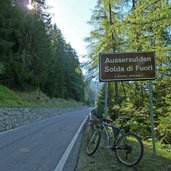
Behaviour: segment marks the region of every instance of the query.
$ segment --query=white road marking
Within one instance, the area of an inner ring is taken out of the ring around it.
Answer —
[[[82,129],[82,128],[86,121],[88,117],[88,115],[84,120],[76,133],[68,146],[59,162],[56,167],[54,171],[62,171],[65,164],[69,156],[69,154],[70,154],[73,147]]]

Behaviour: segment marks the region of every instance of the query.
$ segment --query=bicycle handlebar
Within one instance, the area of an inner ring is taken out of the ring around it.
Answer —
[[[107,123],[108,124],[113,124],[114,121],[111,120],[106,118],[101,118],[100,121],[103,122]],[[132,118],[130,117],[126,116],[122,116],[118,118],[122,119],[123,124],[124,123],[130,120]],[[90,115],[94,115],[95,117],[99,116],[97,115],[97,111],[98,110],[94,109],[90,112]]]

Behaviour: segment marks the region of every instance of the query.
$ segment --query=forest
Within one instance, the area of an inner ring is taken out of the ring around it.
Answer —
[[[45,0],[32,0],[33,9],[29,10],[27,6],[29,4],[23,4],[28,1],[10,0],[1,0],[0,3],[0,70],[0,83],[14,90],[25,92],[30,92],[36,90],[40,90],[48,96],[53,98],[73,99],[81,102],[85,101],[85,83],[76,51],[72,47],[68,42],[67,44],[61,31],[56,24],[52,24],[51,19],[52,18],[51,14],[47,12],[48,7],[45,2]]]
[[[89,79],[98,78],[99,70],[99,53],[114,53],[137,52],[155,52],[156,60],[156,79],[152,81],[153,95],[153,105],[154,117],[155,135],[156,139],[166,144],[171,144],[171,1],[169,0],[98,0],[96,6],[92,12],[92,16],[89,23],[93,28],[89,36],[85,40],[88,44],[89,55],[88,56],[89,60],[86,65],[88,76],[89,74]],[[148,81],[127,81],[109,82],[103,86],[98,95],[96,105],[99,115],[105,114],[104,107],[105,85],[107,86],[107,91],[108,95],[107,102],[107,116],[114,119],[119,116],[126,115],[132,117],[131,129],[143,137],[143,139],[147,140],[151,139],[151,135],[149,101],[149,86]]]
[[[56,24],[52,24],[51,19],[52,15],[47,12],[47,6],[44,0],[31,0],[35,9],[29,10],[23,5],[18,5],[19,0],[0,0],[0,84],[4,85],[14,90],[27,92],[39,89],[48,96],[54,98],[73,99],[77,101],[88,102],[88,93],[85,92],[87,84],[83,75],[77,54],[70,44],[66,42],[62,32]],[[83,66],[87,71],[86,78],[91,81],[94,78],[98,78],[99,72],[99,53],[105,53],[144,52],[155,51],[156,57],[156,62],[157,76],[153,83],[153,102],[155,133],[156,138],[162,142],[167,144],[171,144],[171,0],[97,0],[97,4],[92,12],[92,16],[89,22],[93,29],[85,40],[88,44],[88,62]],[[110,82],[107,84],[108,94],[107,114],[113,119],[117,115],[128,115],[133,119],[132,126],[133,131],[137,131],[145,139],[149,139],[151,135],[149,103],[149,90],[148,81],[123,81],[121,82]],[[104,103],[105,85],[104,83],[97,97],[96,105],[99,115],[104,114]],[[88,87],[89,95],[94,93]]]

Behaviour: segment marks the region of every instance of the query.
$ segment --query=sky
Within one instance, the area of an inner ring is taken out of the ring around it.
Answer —
[[[87,22],[91,20],[92,11],[94,8],[96,4],[96,0],[46,0],[47,5],[53,6],[51,10],[50,8],[50,12],[55,15],[53,15],[53,17],[52,22],[56,23],[58,27],[61,31],[67,43],[70,43],[73,49],[75,49],[77,53],[80,58],[80,60],[84,60],[80,57],[87,54],[86,47],[87,43],[84,42],[84,38],[89,36],[89,34],[92,28]]]

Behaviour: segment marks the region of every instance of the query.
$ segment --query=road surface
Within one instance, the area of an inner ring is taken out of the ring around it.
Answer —
[[[0,171],[58,171],[58,166],[59,162],[62,157],[66,152],[66,150],[80,126],[86,117],[90,110],[89,109],[79,110],[80,111],[69,112],[50,119],[32,124],[16,129],[6,132],[0,134]],[[71,171],[74,166],[70,166],[75,164],[76,156],[79,150],[76,147],[79,142],[80,145],[80,139],[78,136],[77,142],[72,150],[72,152],[69,156],[69,158],[65,164],[63,171]],[[66,168],[72,169],[70,170]]]

